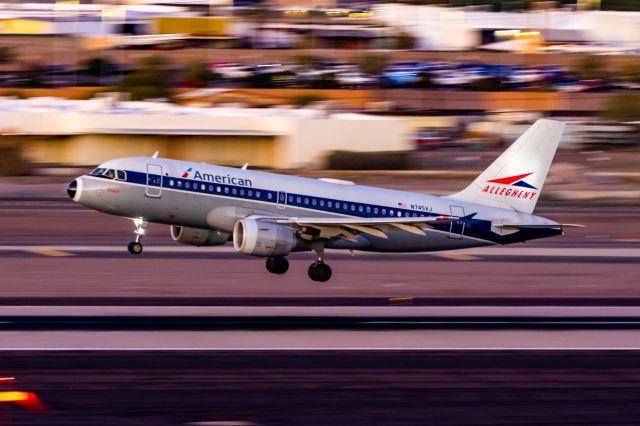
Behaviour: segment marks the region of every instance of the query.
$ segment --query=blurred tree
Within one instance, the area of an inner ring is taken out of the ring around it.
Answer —
[[[636,0],[601,0],[600,7],[601,10],[606,10],[629,11],[640,11],[640,1]]]
[[[635,93],[625,92],[620,92],[612,95],[607,102],[604,109],[601,114],[604,118],[612,120],[625,122],[630,121],[640,121],[640,95]]]
[[[590,55],[586,55],[581,58],[576,62],[574,66],[574,70],[581,78],[586,79],[598,79],[606,77],[606,72],[603,61],[601,56]]]
[[[423,71],[421,71],[419,75],[419,79],[418,86],[420,88],[432,88],[433,86],[432,76],[429,72]]]
[[[311,55],[299,55],[295,57],[295,64],[307,67],[314,68],[319,66],[321,62],[321,58],[317,56]]]
[[[364,73],[376,75],[381,73],[386,66],[388,62],[388,58],[384,55],[372,54],[367,54],[362,56],[357,57],[353,62],[357,64],[358,68]]]
[[[186,84],[190,87],[205,87],[209,85],[214,79],[214,75],[207,66],[207,65],[200,61],[193,61],[188,69],[185,74]]]
[[[316,40],[313,36],[312,34],[308,33],[304,34],[297,39],[297,44],[296,48],[299,49],[311,49],[316,47]]]
[[[399,31],[395,37],[395,49],[400,50],[411,50],[415,48],[417,42],[415,37],[411,34],[405,31]]]
[[[340,87],[337,81],[334,73],[326,73],[315,79],[311,80],[308,84],[309,88],[318,89],[335,89]]]
[[[28,174],[29,169],[28,165],[22,153],[22,149],[17,141],[12,142],[13,138],[12,136],[3,136],[0,140],[0,176],[16,176]]]
[[[41,64],[33,63],[27,63],[23,68],[17,81],[17,86],[23,88],[40,88],[45,87],[45,83],[41,76],[43,68]]]
[[[303,93],[291,97],[289,101],[293,105],[299,107],[303,107],[308,105],[312,103],[326,100],[326,97],[318,94],[310,93]]]
[[[83,63],[83,72],[89,76],[98,78],[102,76],[109,75],[113,74],[117,69],[117,65],[113,62],[106,58],[99,57],[95,57],[88,60]]]
[[[640,63],[633,63],[629,62],[624,64],[623,64],[620,71],[620,75],[624,81],[629,83],[640,84]]]
[[[13,48],[8,46],[0,46],[0,64],[8,64],[13,63],[16,59],[17,57]]]
[[[117,91],[129,93],[133,100],[140,100],[156,98],[170,98],[170,89],[169,66],[167,61],[163,58],[159,56],[152,56],[143,59],[138,69],[132,73],[124,77],[119,85],[114,89]]]

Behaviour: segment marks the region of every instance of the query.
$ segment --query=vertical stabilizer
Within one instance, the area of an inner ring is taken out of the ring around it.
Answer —
[[[538,199],[555,153],[564,130],[565,123],[553,120],[541,119],[536,122],[524,133],[464,190],[448,197],[456,200],[510,209],[525,213],[532,213]]]

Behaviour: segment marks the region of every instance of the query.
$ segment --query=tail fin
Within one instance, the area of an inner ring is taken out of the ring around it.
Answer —
[[[525,213],[532,213],[534,209],[565,127],[563,122],[544,119],[538,120],[464,190],[448,197],[456,200],[510,209]]]

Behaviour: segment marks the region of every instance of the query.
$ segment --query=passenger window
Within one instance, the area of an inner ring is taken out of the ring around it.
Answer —
[[[374,214],[378,214],[379,210],[376,206],[374,209]]]
[[[358,211],[361,212],[363,211],[363,206],[361,205],[358,206]]]
[[[394,211],[390,209],[389,211],[389,215],[392,216],[394,216]]]
[[[335,209],[340,209],[341,207],[341,206],[340,202],[336,202],[335,207],[337,208]]]
[[[317,203],[317,201],[314,197],[312,200],[312,204],[314,207]]]
[[[190,182],[187,181],[185,184],[185,188],[189,189],[190,187]]]
[[[371,209],[368,205],[366,208],[366,212],[369,213],[371,212]]]
[[[182,181],[178,181],[177,184],[178,187],[182,187]]]
[[[210,185],[209,184],[208,191],[212,193],[213,191],[213,187],[214,186]]]
[[[354,211],[356,210],[356,206],[353,204],[351,204],[351,210]]]
[[[321,207],[324,207],[324,200],[320,200],[319,203]]]
[[[309,204],[309,200],[308,198],[304,198],[304,204],[307,205]]]
[[[219,186],[216,187],[216,192],[220,193],[221,191],[221,187]]]
[[[201,190],[204,191],[206,190],[206,185],[202,184],[201,186]]]
[[[248,195],[249,197],[253,197],[253,192],[252,190],[248,190]]]
[[[301,202],[301,197],[296,197],[296,201],[299,205]]]
[[[260,191],[256,191],[256,198],[258,198],[258,200],[261,196],[261,192]]]
[[[329,208],[332,208],[332,201],[328,201],[327,204]]]
[[[386,209],[383,208],[382,211],[382,215],[385,215],[386,217]]]
[[[169,183],[169,185],[173,187],[174,185],[174,180],[170,180]]]
[[[237,190],[236,188],[232,188],[232,193],[233,195],[237,195]]]
[[[243,196],[245,195],[245,190],[243,189],[240,190],[240,195]]]
[[[229,193],[229,188],[227,187],[224,188],[224,193],[227,194]]]
[[[288,202],[291,203],[293,203],[294,198],[292,197],[294,196],[289,196],[288,198]]]

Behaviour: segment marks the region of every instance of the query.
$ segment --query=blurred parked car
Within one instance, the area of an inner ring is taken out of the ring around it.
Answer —
[[[416,132],[415,141],[416,149],[421,150],[427,150],[445,147],[452,147],[457,146],[452,138],[446,133],[429,129],[423,129]]]
[[[341,87],[347,88],[351,88],[366,87],[375,85],[379,80],[375,77],[361,72],[353,71],[347,72],[341,72],[336,74],[336,80]]]

